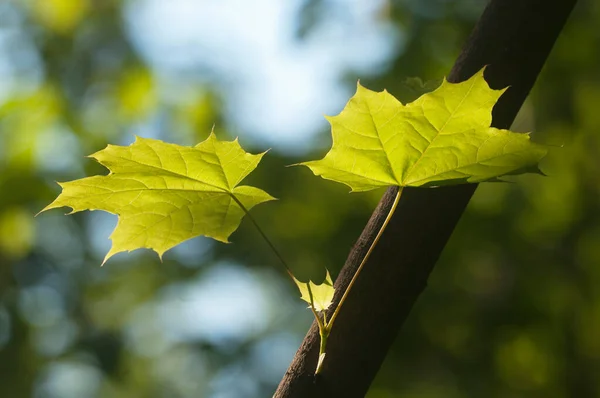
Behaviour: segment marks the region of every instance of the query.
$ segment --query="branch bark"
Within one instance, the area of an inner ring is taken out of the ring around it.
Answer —
[[[319,348],[319,335],[317,325],[313,324],[275,393],[274,398],[351,398],[364,396],[416,300],[425,287],[430,273],[476,188],[475,184],[433,189],[405,189],[397,210],[387,229],[348,297],[328,340],[328,349],[322,372],[316,379],[314,374]],[[487,64],[485,76],[492,88],[510,87],[500,99],[493,111],[493,126],[508,129],[527,96],[577,0],[492,0],[484,11],[447,78],[452,82],[464,81]],[[336,282],[335,306],[388,213],[397,189],[392,187],[386,192],[350,254]]]

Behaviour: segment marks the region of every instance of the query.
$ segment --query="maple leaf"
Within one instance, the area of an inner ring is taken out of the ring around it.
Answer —
[[[315,311],[322,311],[328,308],[332,302],[335,290],[333,287],[333,283],[329,271],[327,271],[325,280],[320,284],[318,285],[311,281],[307,283],[298,280],[292,276],[294,281],[298,287],[301,294],[301,299],[314,306]],[[308,286],[310,284],[310,292]],[[311,298],[311,292],[312,294],[312,301]]]
[[[385,91],[379,93],[367,89],[358,84],[357,91],[340,114],[328,119],[332,127],[333,146],[322,160],[300,163],[309,167],[316,175],[348,185],[354,191],[365,191],[386,186],[436,186],[489,181],[505,175],[539,171],[537,165],[547,152],[545,146],[530,142],[529,134],[517,133],[490,127],[493,107],[505,90],[493,90],[487,85],[482,70],[466,81],[455,85],[444,80],[435,91],[423,95],[413,102],[405,105]]]
[[[59,184],[62,188],[61,194],[42,211],[65,206],[73,208],[71,213],[87,210],[102,210],[119,216],[117,225],[111,236],[112,245],[103,262],[116,253],[143,248],[153,249],[161,258],[165,251],[190,238],[203,235],[225,242],[237,228],[246,212],[256,205],[275,198],[255,187],[237,185],[256,168],[264,153],[255,155],[245,152],[237,141],[219,141],[212,132],[207,139],[194,147],[187,147],[139,137],[129,146],[110,146],[90,156],[109,169],[110,173],[105,176],[94,176]]]

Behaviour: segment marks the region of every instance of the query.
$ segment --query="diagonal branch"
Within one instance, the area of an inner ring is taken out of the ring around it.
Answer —
[[[348,297],[328,340],[328,355],[318,379],[313,376],[319,350],[319,334],[317,326],[313,324],[275,393],[274,398],[351,398],[364,396],[416,300],[427,284],[428,277],[459,219],[475,190],[477,185],[461,185],[452,187],[432,189],[406,189],[394,216]],[[511,86],[500,99],[493,112],[493,127],[508,128],[525,100],[577,0],[491,0],[474,29],[447,79],[452,82],[464,81],[487,64],[486,79],[494,89]],[[350,254],[336,282],[336,294],[332,308],[337,304],[389,211],[397,189],[392,187],[385,194]]]

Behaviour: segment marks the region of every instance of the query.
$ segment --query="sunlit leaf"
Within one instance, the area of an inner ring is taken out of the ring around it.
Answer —
[[[491,127],[492,108],[505,90],[491,90],[484,79],[482,70],[464,83],[453,84],[444,80],[441,86],[433,92],[425,94],[410,104],[404,105],[385,91],[377,93],[358,85],[357,92],[339,115],[328,118],[332,128],[333,144],[331,149],[322,160],[301,163],[310,168],[316,175],[348,185],[354,191],[365,191],[386,186],[434,186],[489,181],[505,175],[539,171],[537,164],[548,152],[544,146],[531,142],[528,134],[515,133]]]
[[[307,283],[299,281],[295,277],[293,278],[299,289],[301,294],[301,299],[310,304],[313,303],[315,311],[322,311],[328,308],[331,304],[335,290],[333,287],[333,283],[328,270],[324,282],[318,285],[311,281],[307,282],[310,286],[310,293]],[[312,293],[312,302],[311,299],[311,291]]]
[[[203,235],[225,242],[238,227],[245,213],[241,205],[249,210],[256,205],[275,198],[255,187],[237,185],[256,168],[264,153],[253,155],[244,151],[237,141],[219,141],[212,132],[208,139],[194,147],[186,147],[138,137],[131,146],[110,146],[90,156],[110,170],[107,176],[94,176],[60,184],[63,190],[56,200],[46,207],[43,211],[64,206],[71,207],[74,212],[85,210],[102,210],[119,215],[118,224],[111,236],[112,247],[106,256],[105,261],[116,253],[143,248],[151,248],[161,256],[165,251],[186,240],[196,236]]]

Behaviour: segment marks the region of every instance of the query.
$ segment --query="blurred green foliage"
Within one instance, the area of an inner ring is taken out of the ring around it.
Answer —
[[[163,65],[148,57],[134,39],[136,7],[152,0],[10,0],[0,3],[0,396],[45,398],[128,397],[264,397],[272,393],[311,322],[311,315],[251,224],[244,221],[227,246],[198,237],[166,253],[163,264],[148,250],[119,255],[108,266],[99,267],[117,218],[95,212],[65,217],[59,212],[32,217],[57,195],[56,183],[106,171],[85,156],[111,143],[129,144],[135,133],[191,146],[205,138],[214,124],[221,136],[236,136],[256,154],[267,145],[232,120],[229,100],[245,70],[206,49],[206,58],[217,59],[219,67],[166,74]],[[600,397],[600,115],[596,108],[600,101],[600,4],[590,0],[581,0],[512,129],[533,132],[535,140],[558,146],[542,166],[548,177],[524,176],[509,184],[483,184],[477,192],[367,397]],[[324,123],[318,135],[307,136],[309,152],[295,152],[276,145],[248,181],[282,200],[257,208],[254,214],[299,275],[309,276],[327,267],[336,275],[382,192],[349,195],[346,188],[312,177],[307,170],[282,166],[322,155],[330,137]],[[388,60],[372,70],[350,68],[338,78],[348,94],[360,77],[362,85],[378,91],[384,88],[405,101],[414,98],[414,88],[405,78],[438,79],[447,73],[485,3],[472,0],[384,0],[365,3],[376,9],[369,24],[391,26]],[[352,8],[334,0],[294,1],[295,25],[288,28],[297,46],[333,34]],[[154,22],[159,36],[178,23],[166,16]],[[239,23],[262,17],[251,13],[239,13]],[[245,89],[248,96],[260,95],[261,85]],[[159,54],[164,62],[177,58],[172,54]],[[337,113],[349,95],[338,103]]]

